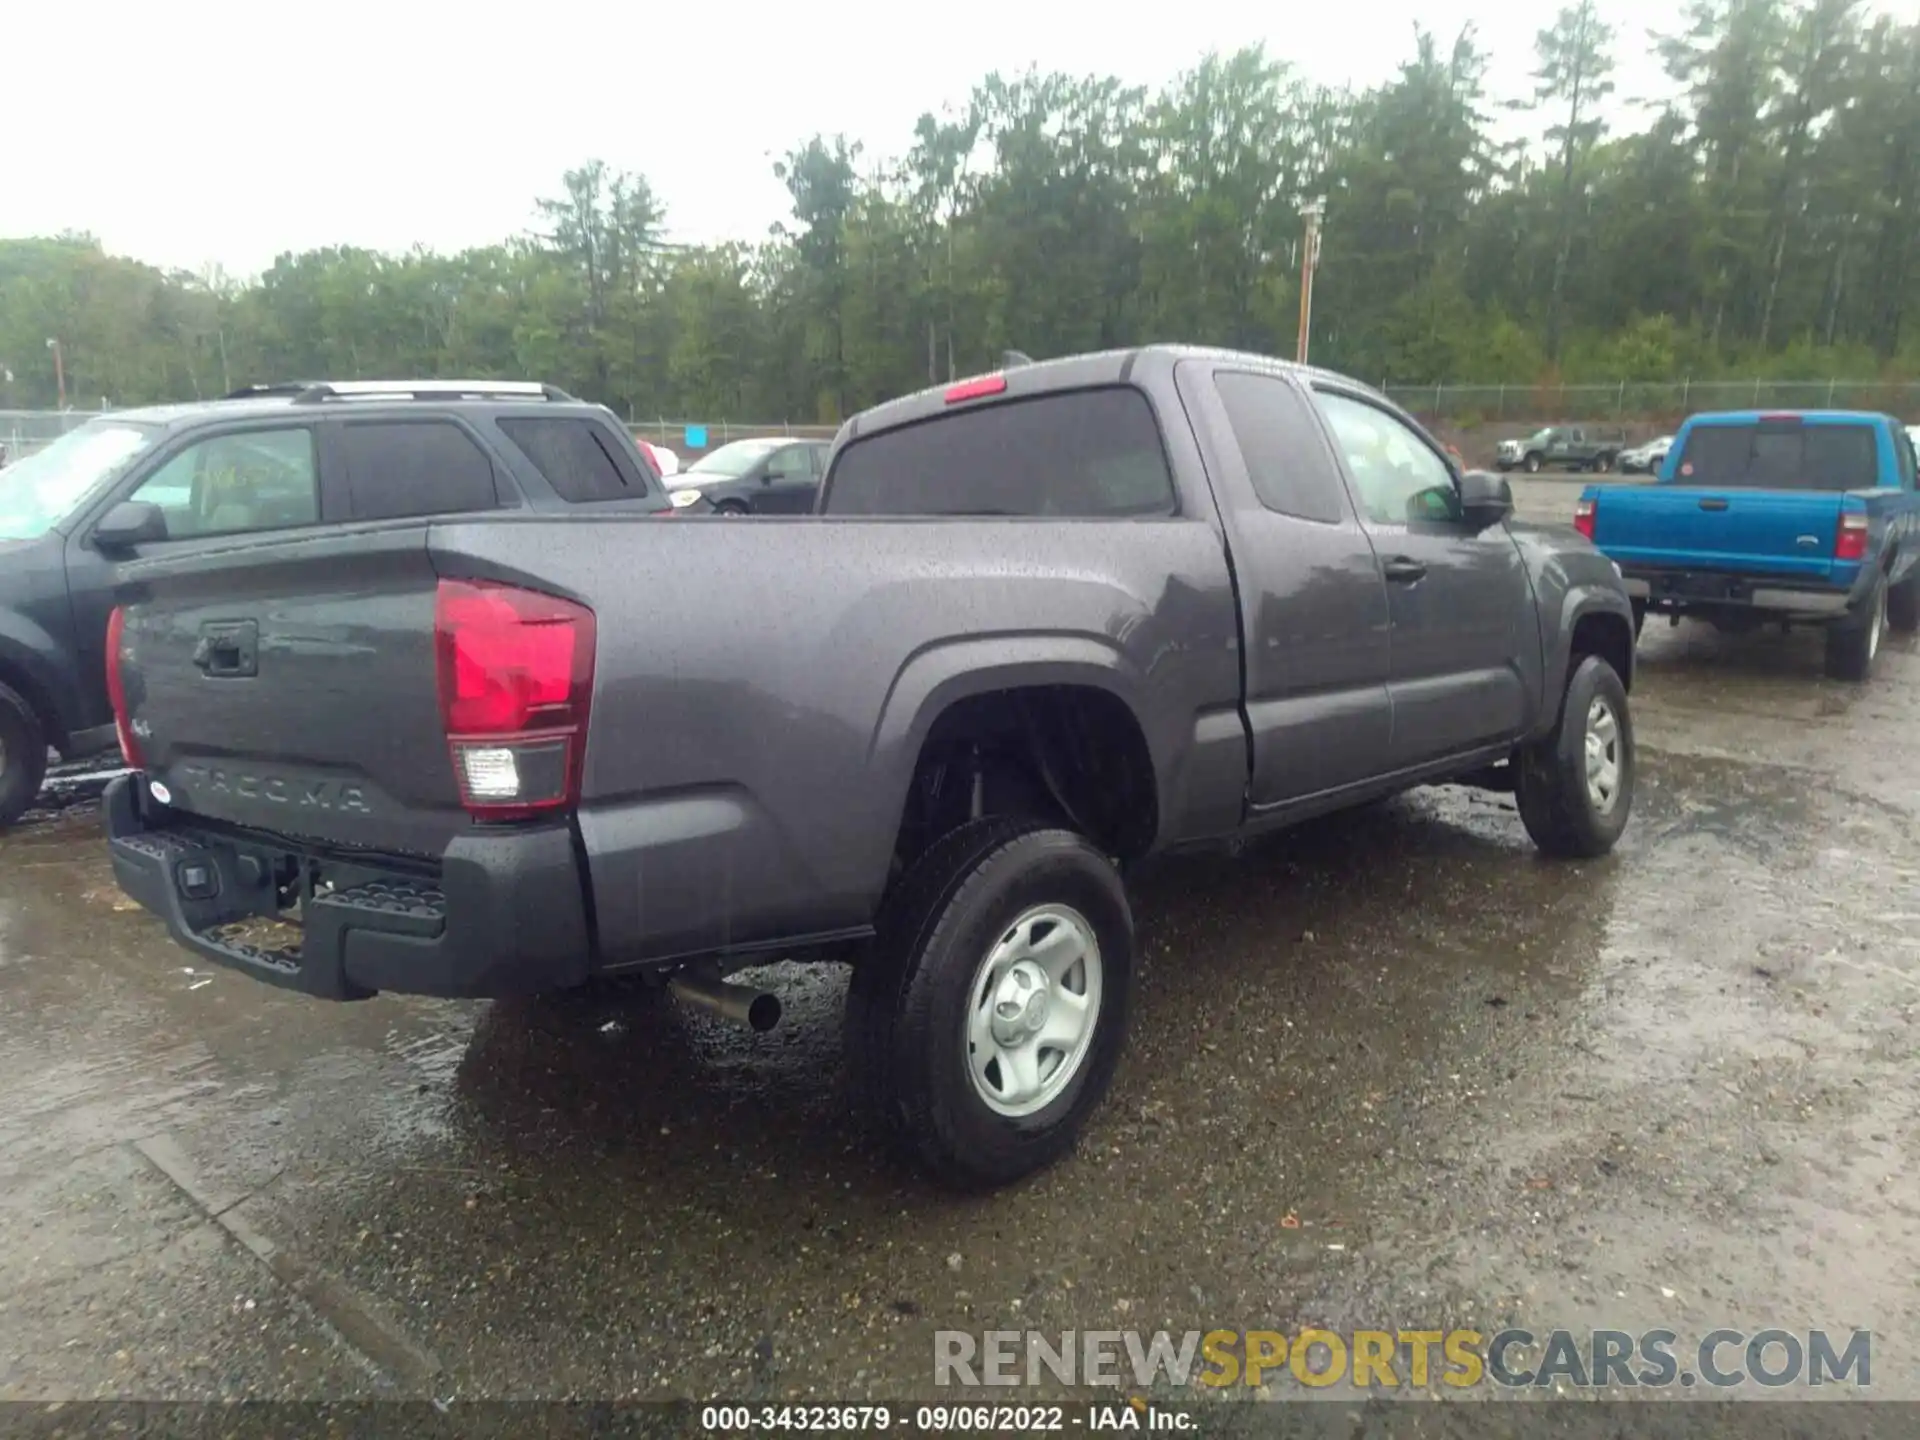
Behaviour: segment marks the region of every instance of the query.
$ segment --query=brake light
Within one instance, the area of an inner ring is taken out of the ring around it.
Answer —
[[[1574,527],[1579,533],[1590,541],[1594,539],[1595,532],[1597,501],[1589,499],[1577,500],[1574,515]]]
[[[1869,517],[1864,512],[1844,511],[1840,514],[1833,554],[1835,561],[1858,561],[1864,559],[1867,552]]]
[[[947,405],[1003,393],[1006,389],[1007,383],[1004,374],[993,374],[961,382],[951,386],[945,391],[944,400]]]
[[[584,755],[596,644],[595,616],[589,609],[569,600],[496,583],[441,580],[436,595],[435,636],[439,698],[452,761],[464,808],[477,819],[516,819],[577,804]]]
[[[135,734],[132,728],[126,698],[121,666],[125,613],[123,607],[116,607],[111,613],[107,628],[106,651],[107,688],[115,720],[116,733],[124,764],[131,769],[143,769],[143,757]]]

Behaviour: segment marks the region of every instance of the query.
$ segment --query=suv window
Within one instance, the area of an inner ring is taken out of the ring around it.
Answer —
[[[1033,516],[1116,518],[1168,515],[1175,510],[1175,493],[1156,418],[1143,393],[1127,385],[1049,394],[966,409],[855,440],[842,448],[828,475],[825,513],[862,515]]]
[[[654,493],[647,481],[601,425],[589,419],[574,417],[502,417],[498,422],[501,429],[524,454],[565,502],[587,503],[644,498]]]
[[[1304,519],[1335,524],[1344,517],[1340,478],[1327,455],[1325,445],[1306,403],[1292,384],[1278,377],[1250,372],[1216,372],[1215,381],[1254,490],[1267,508]]]
[[[342,447],[353,514],[355,519],[379,519],[492,509],[498,504],[491,462],[483,450],[457,425],[446,420],[350,421],[342,427]]]
[[[1449,466],[1414,430],[1382,409],[1349,396],[1322,391],[1316,397],[1335,434],[1337,445],[1345,458],[1362,512],[1376,524],[1402,524],[1424,520],[1446,520],[1458,514],[1458,495]]]
[[[268,430],[253,430],[217,435],[189,445],[142,483],[128,499],[156,504],[165,515],[170,539],[309,525],[320,520],[313,432],[305,427]]]
[[[1710,487],[1841,491],[1868,488],[1878,484],[1878,456],[1874,428],[1867,423],[1809,424],[1789,419],[1748,423],[1698,425],[1690,431],[1673,477],[1678,484]]]

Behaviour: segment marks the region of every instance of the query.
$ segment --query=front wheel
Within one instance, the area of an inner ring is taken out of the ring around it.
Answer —
[[[1594,858],[1610,852],[1623,832],[1630,814],[1635,772],[1635,750],[1626,692],[1619,676],[1604,659],[1590,655],[1580,660],[1566,687],[1559,721],[1553,734],[1523,749],[1516,758],[1515,792],[1520,814],[1529,836],[1543,853],[1558,858]]]
[[[0,830],[10,826],[20,818],[38,795],[45,772],[48,742],[44,727],[31,706],[11,688],[0,683]]]
[[[969,823],[939,840],[903,877],[883,907],[871,953],[856,969],[848,997],[847,1046],[860,1100],[897,1150],[944,1185],[969,1191],[1006,1185],[1070,1152],[1085,1121],[1105,1096],[1123,1044],[1132,970],[1132,920],[1119,875],[1107,857],[1076,833],[1024,818],[990,818]]]
[[[716,515],[720,518],[732,519],[745,517],[749,512],[747,506],[738,502],[729,501],[720,503],[716,507]]]
[[[1540,472],[1543,466],[1542,457],[1536,453],[1530,453],[1524,457],[1523,468],[1527,474],[1536,474]]]
[[[1643,630],[1648,611],[1648,601],[1633,597],[1630,601],[1634,639],[1638,641]]]

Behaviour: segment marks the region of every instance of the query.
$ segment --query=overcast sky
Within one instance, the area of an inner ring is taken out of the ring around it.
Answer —
[[[256,274],[279,253],[341,242],[387,249],[487,244],[529,228],[532,197],[556,192],[561,172],[591,156],[646,175],[667,205],[670,232],[683,241],[759,238],[786,207],[770,161],[813,132],[844,132],[883,156],[905,152],[918,114],[958,103],[989,69],[1017,72],[1030,64],[1159,85],[1207,52],[1261,41],[1311,80],[1362,87],[1384,81],[1411,51],[1416,16],[1446,39],[1471,20],[1492,55],[1495,99],[1527,94],[1534,34],[1556,7],[1475,0],[1198,0],[1085,3],[1081,0],[833,0],[575,5],[342,0],[319,6],[195,0],[111,0],[76,10],[38,0],[14,0],[0,26],[6,59],[0,85],[10,136],[0,168],[0,236],[89,230],[112,250],[165,266]],[[1678,0],[1602,0],[1616,31],[1622,96],[1664,89],[1647,30],[1673,24]]]

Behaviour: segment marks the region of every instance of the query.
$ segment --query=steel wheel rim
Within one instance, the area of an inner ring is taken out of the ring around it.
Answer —
[[[1077,910],[1062,904],[1046,904],[1027,909],[1001,934],[972,977],[962,1024],[969,1079],[977,1096],[992,1112],[1007,1118],[1025,1117],[1044,1109],[1063,1094],[1085,1062],[1098,1027],[1104,973],[1093,926]]]
[[[1589,799],[1596,811],[1603,814],[1610,813],[1619,798],[1622,772],[1620,727],[1617,717],[1607,700],[1597,697],[1591,703],[1587,715],[1584,741],[1586,782]]]

